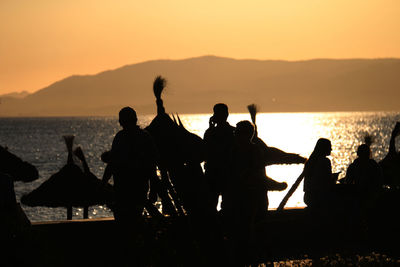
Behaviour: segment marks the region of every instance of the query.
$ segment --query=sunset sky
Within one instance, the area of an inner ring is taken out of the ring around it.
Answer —
[[[238,58],[300,60],[319,58],[375,58],[400,57],[400,0],[249,0],[245,1],[209,0],[196,1],[186,0],[151,0],[145,1],[123,0],[73,0],[65,1],[43,0],[0,0],[0,94],[24,90],[33,92],[61,79],[74,74],[94,74],[104,70],[117,68],[124,65],[155,59],[180,59],[205,55],[212,55]]]

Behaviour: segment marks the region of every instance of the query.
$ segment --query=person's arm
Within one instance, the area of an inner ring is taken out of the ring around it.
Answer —
[[[271,178],[267,176],[265,176],[265,185],[268,191],[282,191],[286,189],[287,187],[287,183],[285,182],[280,182],[276,181]]]
[[[354,164],[352,164],[354,163],[350,164],[348,168],[347,167],[346,176],[341,180],[343,180],[345,184],[353,184],[355,183],[354,174]]]
[[[103,174],[102,181],[104,183],[109,183],[107,182],[111,179],[112,175],[112,170],[110,164],[107,164]]]
[[[328,158],[325,158],[324,161],[324,171],[323,171],[325,176],[328,181],[329,184],[331,185],[335,184],[338,177],[339,173],[332,173],[332,169],[331,162]]]

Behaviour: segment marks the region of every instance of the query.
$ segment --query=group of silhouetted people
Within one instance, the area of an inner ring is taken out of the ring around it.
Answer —
[[[338,181],[338,173],[333,173],[330,159],[328,157],[331,153],[332,149],[330,140],[321,137],[317,142],[315,147],[304,167],[304,201],[311,213],[320,219],[320,225],[324,222],[335,221],[338,214],[345,215],[343,219],[353,229],[365,227],[369,222],[376,208],[383,189],[383,185],[392,186],[397,185],[392,181],[384,181],[384,169],[385,160],[379,163],[374,160],[371,155],[371,142],[366,142],[358,146],[356,151],[357,157],[347,168],[345,177]],[[392,160],[390,164],[397,166],[400,162],[396,151],[393,141],[400,131],[400,124],[397,123],[392,133],[390,148]]]
[[[123,242],[134,242],[140,237],[143,225],[143,212],[149,203],[155,201],[154,195],[150,196],[150,181],[166,170],[172,170],[171,176],[176,175],[180,179],[186,175],[195,174],[205,181],[206,188],[197,188],[204,183],[192,185],[187,181],[179,185],[174,185],[177,195],[182,197],[185,204],[190,203],[183,208],[197,221],[201,216],[215,213],[221,225],[198,222],[195,226],[205,227],[205,230],[220,231],[227,244],[226,255],[231,258],[228,263],[243,264],[255,256],[256,225],[267,218],[268,202],[267,194],[273,180],[267,176],[265,170],[266,162],[276,162],[268,152],[268,148],[257,135],[257,127],[251,122],[246,120],[238,122],[234,127],[227,122],[229,114],[228,105],[219,102],[213,108],[213,114],[209,120],[209,125],[202,140],[204,144],[204,155],[198,157],[205,162],[203,171],[198,175],[195,158],[181,161],[165,160],[162,166],[159,150],[153,136],[146,130],[140,128],[137,123],[137,116],[135,110],[129,107],[122,108],[119,113],[119,122],[122,129],[115,135],[110,150],[102,154],[102,160],[107,163],[102,180],[105,184],[113,177],[113,186],[115,195],[114,202],[111,206],[116,222],[120,229],[119,234]],[[396,175],[399,171],[400,154],[395,147],[395,139],[400,133],[400,123],[397,123],[392,133],[388,154],[384,160],[378,164],[371,156],[371,143],[367,142],[358,146],[356,159],[349,165],[345,177],[338,182],[338,173],[333,173],[329,156],[332,150],[331,141],[322,137],[318,140],[313,151],[304,164],[304,202],[311,214],[320,219],[329,220],[335,215],[335,207],[344,204],[356,223],[365,223],[375,205],[384,184],[397,188],[400,184],[400,179],[396,179]],[[5,211],[8,206],[15,205],[16,201],[12,185],[9,180],[1,179],[1,189],[8,191],[1,194],[0,208]],[[207,197],[202,208],[195,204],[196,190]],[[122,257],[134,257],[131,250],[121,252]],[[352,190],[340,190],[339,185],[344,185]],[[166,125],[162,121],[160,134],[163,134],[162,128]],[[173,166],[169,169],[165,169],[167,163]],[[159,187],[162,182],[156,179]],[[188,197],[188,192],[194,196]],[[177,167],[180,162],[183,166]],[[178,192],[185,189],[187,192]],[[169,194],[164,191],[164,196]],[[163,116],[165,111],[161,109]]]
[[[234,127],[227,122],[229,114],[227,105],[218,102],[213,109],[213,114],[209,121],[209,127],[204,133],[205,155],[204,175],[213,209],[217,212],[218,202],[221,209],[219,213],[222,223],[222,230],[230,242],[230,255],[243,262],[250,257],[254,249],[255,229],[256,223],[264,219],[267,213],[268,206],[267,187],[267,177],[265,173],[265,156],[260,146],[255,144],[256,132],[255,125],[249,121],[241,121]],[[103,179],[106,183],[113,174],[115,192],[116,196],[114,210],[115,219],[127,228],[135,226],[142,216],[149,189],[149,180],[155,175],[158,158],[157,148],[150,134],[146,131],[139,128],[135,111],[131,108],[125,107],[119,112],[119,120],[122,130],[117,133],[113,141],[111,149],[105,157],[108,164]],[[304,166],[304,201],[308,208],[315,214],[323,214],[332,211],[332,207],[338,203],[337,185],[338,173],[332,173],[331,161],[328,157],[333,149],[330,140],[321,137],[317,142],[313,151]],[[383,183],[383,173],[379,164],[371,158],[370,144],[361,144],[357,150],[358,158],[348,167],[346,177],[339,182],[343,184],[352,185],[355,201],[350,206],[359,212],[359,217],[362,218],[377,197]],[[390,151],[395,154],[394,139],[400,131],[400,126],[396,125],[392,135]]]

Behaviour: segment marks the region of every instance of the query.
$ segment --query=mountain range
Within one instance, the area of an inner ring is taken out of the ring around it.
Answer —
[[[300,61],[260,60],[241,60],[211,56],[204,56],[180,60],[157,60],[124,66],[113,70],[109,70],[93,75],[75,75],[56,82],[31,94],[9,94],[0,96],[0,116],[86,116],[117,115],[119,109],[125,106],[132,106],[140,114],[154,114],[156,110],[155,98],[152,91],[152,84],[155,77],[161,75],[167,79],[168,85],[162,95],[167,112],[174,113],[211,113],[214,104],[220,102],[228,104],[231,113],[238,112],[246,112],[246,105],[253,103],[257,104],[262,112],[368,111],[400,111],[400,59],[391,58],[383,59],[320,59]]]

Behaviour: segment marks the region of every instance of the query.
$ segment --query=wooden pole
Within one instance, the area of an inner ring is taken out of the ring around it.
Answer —
[[[178,213],[178,215],[182,216],[186,215],[185,214],[182,207],[183,207],[179,198],[175,190],[170,181],[169,175],[167,171],[163,168],[160,168],[162,183],[166,186],[169,193],[175,205],[175,207]]]
[[[88,206],[85,206],[83,212],[83,217],[84,219],[88,219]]]
[[[303,179],[305,175],[305,171],[303,169],[303,171],[300,175],[296,180],[295,182],[287,193],[281,202],[278,208],[277,207],[277,211],[281,211],[285,208],[284,207],[289,199],[296,190],[299,185]]]
[[[67,220],[72,220],[72,206],[68,206],[70,207],[67,207]]]

